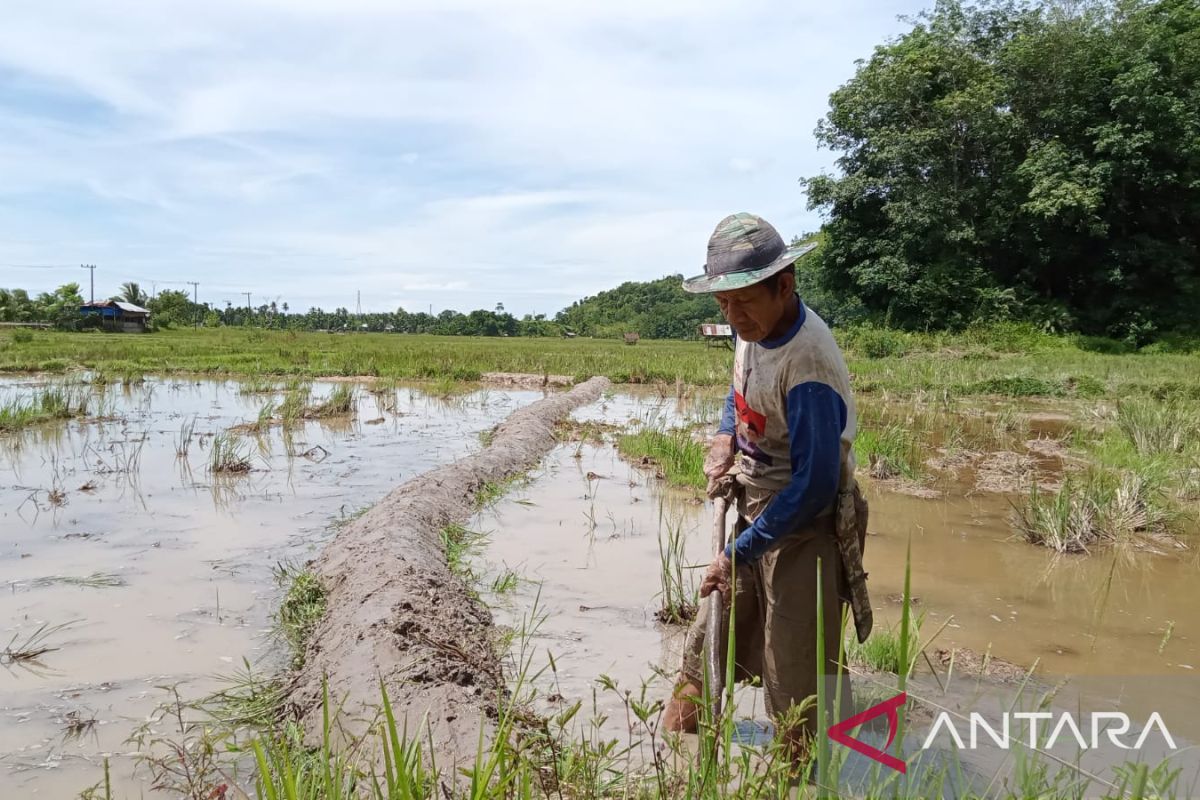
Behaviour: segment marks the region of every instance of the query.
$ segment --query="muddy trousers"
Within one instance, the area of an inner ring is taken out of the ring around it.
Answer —
[[[827,719],[832,723],[838,680],[838,652],[845,606],[839,597],[840,554],[834,537],[833,514],[819,518],[810,528],[793,533],[753,564],[736,567],[733,609],[735,628],[735,676],[738,683],[761,679],[768,716],[772,717],[781,733],[794,737],[817,734],[816,694],[819,680],[824,680],[827,694]],[[687,678],[702,686],[704,677],[703,649],[709,605],[703,603],[686,639],[682,671]],[[825,662],[817,664],[817,567],[820,561]],[[851,705],[849,678],[843,673],[840,692],[842,718],[849,716]],[[727,605],[722,624],[721,665],[727,664],[729,609]]]

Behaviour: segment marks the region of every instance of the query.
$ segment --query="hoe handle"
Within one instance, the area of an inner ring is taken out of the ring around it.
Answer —
[[[724,598],[719,590],[713,590],[706,599],[708,603],[705,640],[707,664],[712,702],[712,718],[715,722],[722,710],[724,666],[721,662],[722,620],[724,608]],[[726,518],[728,503],[726,498],[720,497],[714,500],[714,519],[712,536],[714,556],[724,550],[726,543]]]

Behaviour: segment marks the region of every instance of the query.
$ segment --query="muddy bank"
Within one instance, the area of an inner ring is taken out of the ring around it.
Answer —
[[[489,446],[480,452],[406,482],[339,533],[312,565],[327,593],[327,614],[309,639],[303,668],[293,677],[290,701],[314,744],[322,736],[322,690],[327,683],[333,703],[342,709],[341,742],[351,741],[366,731],[379,707],[381,679],[399,718],[406,718],[410,734],[424,724],[443,769],[475,755],[479,732],[503,687],[491,636],[490,614],[447,567],[441,532],[448,524],[466,522],[474,511],[474,495],[484,484],[500,482],[535,465],[554,444],[554,423],[576,408],[597,399],[610,382],[595,377],[563,394],[551,396],[517,411],[494,430]]]

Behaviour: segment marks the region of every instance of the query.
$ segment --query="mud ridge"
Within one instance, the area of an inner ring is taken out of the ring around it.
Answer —
[[[363,735],[375,719],[380,705],[380,680],[386,686],[399,723],[434,747],[440,768],[452,768],[475,756],[482,724],[485,734],[503,684],[492,639],[491,614],[447,567],[441,532],[450,523],[464,523],[475,513],[475,494],[487,482],[497,482],[535,466],[555,444],[554,425],[576,408],[597,400],[610,381],[597,376],[565,393],[553,395],[513,412],[495,431],[489,446],[480,452],[425,473],[399,486],[353,523],[342,529],[311,565],[327,592],[327,613],[308,640],[303,667],[293,675],[288,705],[304,725],[308,742],[317,745],[322,737],[322,686],[327,685],[332,706],[342,709],[337,745],[347,745]]]

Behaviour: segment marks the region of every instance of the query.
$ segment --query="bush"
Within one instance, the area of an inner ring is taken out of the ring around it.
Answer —
[[[867,358],[878,359],[904,356],[910,349],[909,337],[902,332],[883,328],[869,327],[861,327],[848,330],[845,338],[850,347]]]
[[[19,344],[26,344],[32,342],[34,336],[32,331],[24,329],[18,329],[13,332],[12,339],[13,342]]]
[[[1131,353],[1133,349],[1126,342],[1105,337],[1080,335],[1074,338],[1075,346],[1084,351],[1109,355],[1123,355]]]
[[[1190,354],[1200,352],[1200,335],[1169,334],[1141,348],[1140,352],[1146,354]]]
[[[1060,396],[1064,393],[1062,385],[1044,379],[1027,376],[1005,376],[978,381],[965,387],[965,394],[993,394],[1014,397],[1039,396]]]

